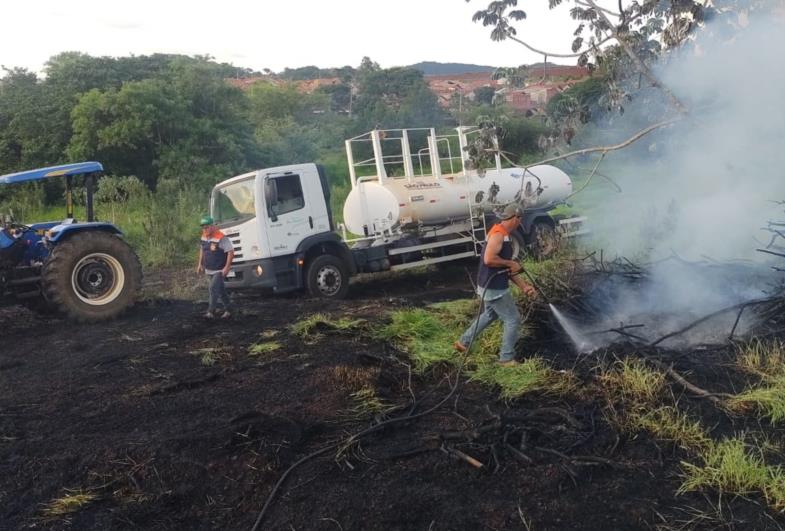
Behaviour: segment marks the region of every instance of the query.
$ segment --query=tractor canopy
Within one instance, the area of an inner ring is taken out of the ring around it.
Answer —
[[[98,172],[103,171],[102,163],[91,161],[86,162],[67,164],[54,166],[4,175],[0,176],[0,185],[7,184],[13,184],[41,180],[56,177],[66,177]]]

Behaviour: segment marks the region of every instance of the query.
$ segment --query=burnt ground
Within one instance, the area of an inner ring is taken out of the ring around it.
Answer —
[[[427,410],[449,391],[448,367],[411,378],[402,354],[361,329],[345,333],[327,333],[311,344],[291,334],[287,327],[316,311],[380,322],[390,309],[471,296],[465,270],[457,268],[438,275],[417,274],[354,285],[350,299],[336,304],[293,297],[244,296],[237,299],[241,313],[228,321],[204,321],[204,304],[185,300],[149,300],[107,325],[83,325],[39,317],[17,308],[0,310],[0,529],[251,529],[275,482],[297,459],[369,426],[373,419],[352,417],[352,393],[370,385],[388,403],[402,406],[393,416],[409,409],[414,393],[417,411]],[[602,398],[584,394],[562,398],[535,394],[510,402],[500,401],[497,391],[463,380],[454,398],[429,416],[383,429],[340,453],[329,451],[292,471],[258,529],[534,529],[654,529],[663,523],[674,529],[777,529],[785,524],[759,497],[733,498],[710,492],[676,495],[685,451],[642,434],[627,437],[604,421]],[[691,353],[658,352],[698,384],[718,391],[744,384],[728,371],[730,348]],[[523,356],[537,351],[558,369],[575,369],[580,379],[588,379],[597,359],[572,355],[570,348],[543,328],[534,340],[522,345]],[[762,427],[719,412],[705,401],[683,396],[680,403],[706,419],[714,437]],[[46,516],[45,507],[52,500],[81,492],[95,498],[66,516]],[[249,357],[247,349],[265,333],[283,344],[281,351]],[[480,469],[457,457],[456,450],[481,462]]]

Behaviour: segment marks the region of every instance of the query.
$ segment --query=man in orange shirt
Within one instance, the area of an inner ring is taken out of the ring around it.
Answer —
[[[459,340],[454,345],[457,351],[464,352],[475,336],[496,320],[501,319],[503,323],[503,337],[498,363],[503,366],[518,365],[514,358],[515,346],[519,336],[520,323],[520,313],[509,289],[510,278],[528,297],[536,297],[536,289],[515,274],[521,270],[521,265],[512,259],[513,249],[510,236],[519,226],[523,213],[521,207],[513,203],[505,208],[499,221],[488,233],[478,273],[478,294],[483,298],[484,312],[471,323]]]
[[[230,304],[230,299],[225,287],[224,278],[229,274],[234,256],[234,248],[230,239],[219,230],[211,216],[203,216],[200,221],[202,231],[197,268],[197,274],[204,272],[209,276],[209,304],[206,318],[215,318],[219,299],[223,304],[223,311],[222,318],[227,318],[231,316],[229,308]]]

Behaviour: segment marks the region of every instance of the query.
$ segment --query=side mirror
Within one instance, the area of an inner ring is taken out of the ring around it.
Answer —
[[[277,205],[278,201],[278,197],[277,184],[275,179],[267,178],[265,181],[265,198],[268,216],[270,217],[271,221],[276,222],[278,219],[273,207]]]

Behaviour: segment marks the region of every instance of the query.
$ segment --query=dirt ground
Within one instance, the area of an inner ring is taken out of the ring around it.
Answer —
[[[439,401],[449,391],[448,368],[411,377],[400,352],[362,332],[331,333],[307,343],[291,333],[288,326],[316,312],[380,322],[391,309],[472,296],[465,269],[455,268],[439,274],[415,274],[352,286],[350,300],[331,304],[297,297],[243,296],[236,299],[240,313],[227,321],[205,321],[203,301],[149,299],[115,322],[98,325],[81,325],[34,315],[18,308],[0,309],[0,529],[251,529],[274,484],[294,461],[369,425],[374,419],[352,416],[352,393],[371,385],[387,403],[410,407],[413,392],[420,411]],[[543,530],[639,530],[666,524],[673,529],[733,529],[780,529],[785,519],[767,509],[760,497],[721,498],[715,493],[677,495],[684,451],[644,435],[627,437],[606,424],[599,397],[565,399],[536,395],[503,403],[493,389],[462,381],[454,399],[431,415],[382,430],[338,454],[333,450],[303,464],[288,477],[258,529],[391,530],[520,529]],[[583,378],[598,361],[589,357],[576,358],[569,347],[544,328],[520,355],[538,352],[558,369],[573,369]],[[726,372],[727,348],[687,356],[674,354],[669,360],[701,385]],[[713,434],[740,432],[746,421],[712,413],[704,402],[684,396],[683,402],[712,422]],[[75,511],[61,516],[46,513],[50,501],[79,493],[91,497]],[[249,346],[264,340],[282,343],[281,350],[249,356]],[[474,467],[449,448],[478,460],[484,466]],[[528,448],[543,449],[516,453],[524,438]],[[567,456],[588,456],[587,460],[563,459]]]

